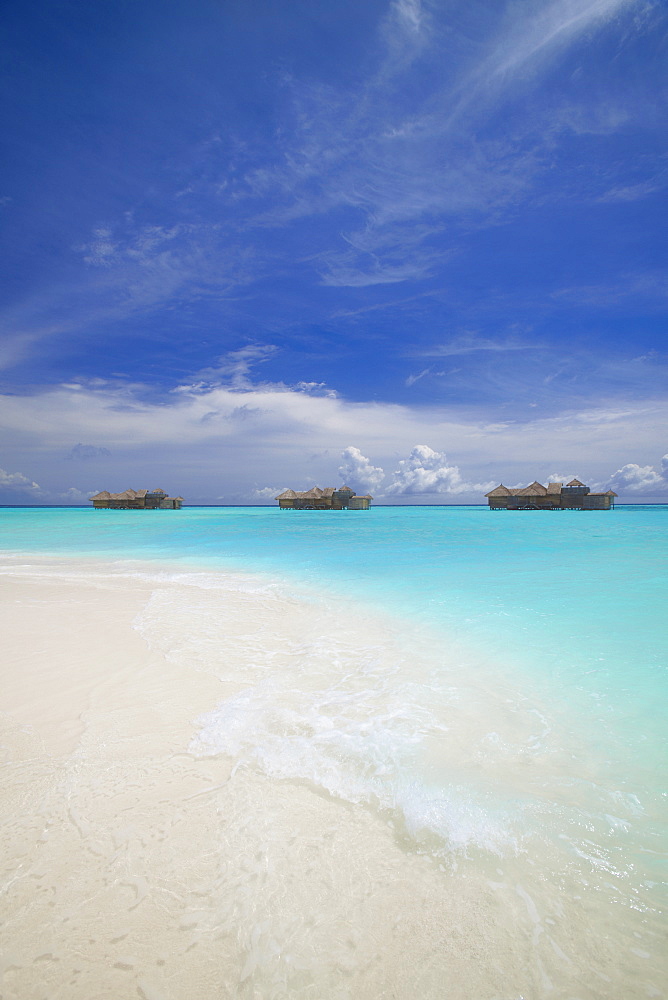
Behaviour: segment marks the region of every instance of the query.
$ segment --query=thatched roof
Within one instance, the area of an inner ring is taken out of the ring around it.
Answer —
[[[521,496],[529,496],[546,495],[547,491],[546,487],[536,481],[525,488],[513,493],[514,495]]]
[[[549,482],[547,485],[547,494],[560,494],[562,490],[563,484],[560,482]]]
[[[351,497],[355,496],[355,492],[349,486],[343,486],[338,488],[328,487],[322,489],[316,485],[305,491],[295,491],[291,489],[287,489],[276,497],[275,500],[299,499],[306,500],[322,500],[331,501],[335,494],[347,494]],[[371,500],[374,498],[368,493],[365,498]]]
[[[574,479],[566,485],[569,487],[585,487],[586,484],[583,483],[577,479]]]
[[[486,497],[505,496],[512,495],[511,490],[510,490],[502,484],[501,484],[495,488],[491,491],[485,495]]]
[[[91,501],[100,500],[98,501],[111,500],[125,502],[137,500],[145,500],[148,495],[157,495],[157,497],[164,499],[174,499],[183,501],[183,497],[170,498],[165,492],[161,490],[149,491],[145,489],[139,490],[134,490],[130,488],[118,493],[111,493],[105,490],[89,498]]]
[[[616,496],[614,497],[618,496],[615,491],[609,490],[602,495]]]

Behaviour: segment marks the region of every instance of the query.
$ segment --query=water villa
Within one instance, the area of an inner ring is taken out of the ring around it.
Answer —
[[[338,488],[328,487],[324,489],[314,486],[308,491],[300,492],[288,489],[275,498],[279,504],[279,508],[283,510],[339,510],[343,509],[358,510],[368,510],[372,499],[371,495],[358,496],[347,485]]]
[[[486,495],[490,509],[497,510],[503,509],[514,510],[563,510],[567,509],[592,510],[608,510],[614,508],[614,499],[617,495],[612,489],[604,493],[592,493],[589,487],[575,479],[565,486],[559,482],[549,482],[546,487],[535,481],[525,488],[508,488],[501,484]]]
[[[90,498],[95,509],[140,509],[144,510],[169,509],[181,509],[184,497],[170,497],[161,489],[148,490],[144,489],[137,491],[128,489],[123,492],[114,494],[107,491],[103,491]]]

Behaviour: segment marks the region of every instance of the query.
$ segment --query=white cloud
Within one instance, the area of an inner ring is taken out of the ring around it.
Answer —
[[[251,497],[264,500],[273,500],[281,493],[289,488],[285,486],[281,487],[274,487],[268,486],[261,488],[256,488],[250,492]]]
[[[619,469],[602,485],[604,489],[612,489],[618,493],[633,493],[651,495],[662,495],[668,492],[668,453],[661,459],[661,466],[659,470],[650,465],[642,466],[636,463],[628,463]]]
[[[19,472],[14,473],[10,473],[0,468],[0,489],[12,491],[35,493],[42,493],[41,488],[38,484]]]
[[[422,25],[424,14],[420,0],[393,0],[392,9],[397,18],[405,27],[410,33],[418,33]]]
[[[62,460],[74,441],[89,440],[113,453],[104,459],[105,481],[98,486],[112,491],[158,484],[187,498],[250,498],[259,484],[286,483],[292,486],[334,483],[341,456],[354,440],[359,453],[356,468],[398,470],[387,491],[389,500],[419,495],[428,489],[444,497],[481,496],[488,482],[531,482],[546,468],[575,469],[584,482],[607,481],[611,469],[619,468],[621,455],[633,455],[642,469],[665,450],[663,429],[668,421],[668,405],[660,400],[559,413],[545,418],[538,409],[524,412],[534,418],[492,422],[448,405],[416,407],[330,398],[275,385],[187,387],[161,398],[140,385],[78,384],[76,389],[60,386],[32,394],[0,395],[0,434],[4,443],[4,465],[10,469],[30,468],[49,495],[56,496],[71,487],[71,463]],[[5,486],[31,491],[39,489],[25,476]],[[437,446],[407,458],[416,441],[428,440]],[[456,458],[441,455],[446,441]]]
[[[435,451],[427,445],[415,445],[408,458],[399,462],[397,470],[393,473],[393,481],[385,491],[387,495],[417,496],[422,495],[444,494],[457,495],[472,493],[483,493],[495,486],[492,482],[481,484],[464,481],[457,465],[448,465],[446,455]]]
[[[325,382],[305,381],[300,381],[293,386],[294,390],[307,393],[311,395],[324,396],[331,398],[337,398],[338,394],[334,389],[329,388]]]
[[[574,479],[579,479],[583,481],[580,476],[572,472],[567,474],[559,474],[555,473],[551,474],[546,478],[545,482],[556,482],[566,484]],[[529,485],[525,483],[524,485]]]
[[[374,466],[367,457],[362,454],[359,448],[350,445],[341,453],[342,463],[339,467],[338,472],[346,485],[351,485],[356,490],[377,490],[385,476],[383,468]]]
[[[423,370],[415,374],[408,376],[405,381],[406,386],[410,387],[426,376],[432,373],[432,367]]]
[[[216,365],[203,369],[197,373],[197,382],[178,386],[174,391],[178,392],[209,391],[215,386],[224,385],[239,389],[248,389],[251,385],[249,377],[257,365],[265,363],[278,352],[279,348],[275,344],[251,343],[242,348],[230,351],[219,357]]]
[[[532,8],[528,16],[524,5],[510,6],[511,15],[488,56],[480,60],[470,75],[461,82],[462,95],[456,112],[487,99],[498,100],[502,94],[518,80],[522,81],[533,72],[543,71],[559,50],[575,42],[594,27],[596,23],[612,19],[624,7],[633,6],[633,0],[549,0]]]

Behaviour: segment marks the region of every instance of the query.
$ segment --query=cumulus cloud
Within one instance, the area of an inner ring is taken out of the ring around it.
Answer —
[[[66,457],[70,459],[85,461],[102,457],[111,456],[111,451],[104,447],[100,447],[86,444],[78,443],[70,450]]]
[[[652,495],[662,494],[668,492],[668,453],[661,460],[661,464],[658,470],[650,465],[642,466],[636,463],[628,463],[617,470],[602,487],[606,489],[612,489],[618,493],[632,493]]]
[[[337,471],[347,485],[352,484],[354,489],[377,490],[385,476],[383,468],[373,466],[370,460],[362,454],[359,448],[350,445],[342,451],[342,463]]]
[[[480,493],[492,489],[495,484],[491,482],[482,484],[467,482],[462,478],[459,468],[455,465],[448,465],[445,453],[436,452],[427,445],[415,445],[408,458],[399,462],[398,467],[393,474],[392,484],[384,491],[388,495],[417,496],[421,495],[440,494],[458,495],[468,493]]]
[[[34,493],[33,494],[42,492],[41,488],[38,483],[34,482],[20,472],[10,473],[5,470],[0,468],[0,489],[11,491]]]
[[[281,493],[289,488],[285,486],[279,487],[266,486],[268,487],[258,488],[251,491],[251,497],[263,500],[273,500]]]
[[[554,482],[566,484],[574,479],[579,479],[580,481],[584,481],[581,476],[572,472],[567,474],[561,474],[555,473],[551,474],[547,477],[546,482]]]

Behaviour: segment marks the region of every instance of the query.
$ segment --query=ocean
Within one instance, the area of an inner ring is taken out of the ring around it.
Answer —
[[[198,710],[165,735],[164,761],[180,756],[209,783],[172,799],[161,789],[160,824],[195,822],[187,815],[197,805],[202,813],[193,850],[202,866],[188,875],[170,868],[169,837],[157,854],[180,931],[184,969],[198,947],[204,970],[197,997],[451,997],[453,1000],[662,997],[665,984],[665,731],[668,506],[619,506],[612,512],[490,512],[486,507],[374,507],[368,512],[279,511],[273,508],[185,508],[180,512],[85,511],[77,508],[0,509],[2,575],[8,588],[22,583],[107,590],[109,615],[125,586],[142,588],[132,634],[140,644],[122,663],[140,699],[143,648],[167,667],[174,684],[204,684]],[[144,995],[148,1000],[189,996],[175,969],[169,978],[175,944],[152,917],[150,940],[132,916],[124,938],[137,938],[136,952],[96,982],[94,949],[89,958],[87,992],[67,996]],[[89,750],[83,737],[57,759],[73,790],[93,803],[101,739]],[[150,835],[144,830],[143,868],[128,875],[128,858],[103,852],[91,862],[98,884],[111,885],[110,869],[136,879],[148,913],[152,889]],[[159,667],[151,686],[152,789],[159,788],[161,698]],[[32,902],[28,894],[9,909],[15,926],[29,928]],[[79,821],[77,837],[87,842],[98,820]],[[133,992],[116,993],[114,976],[130,976]],[[58,939],[62,963],[70,940],[66,926]],[[104,699],[94,697],[96,718],[104,726]],[[40,783],[33,749],[30,776],[19,780]],[[105,776],[114,756],[106,743]],[[38,799],[19,807],[39,813]],[[120,795],[119,783],[108,786],[109,798]],[[48,982],[65,989],[55,970]]]

